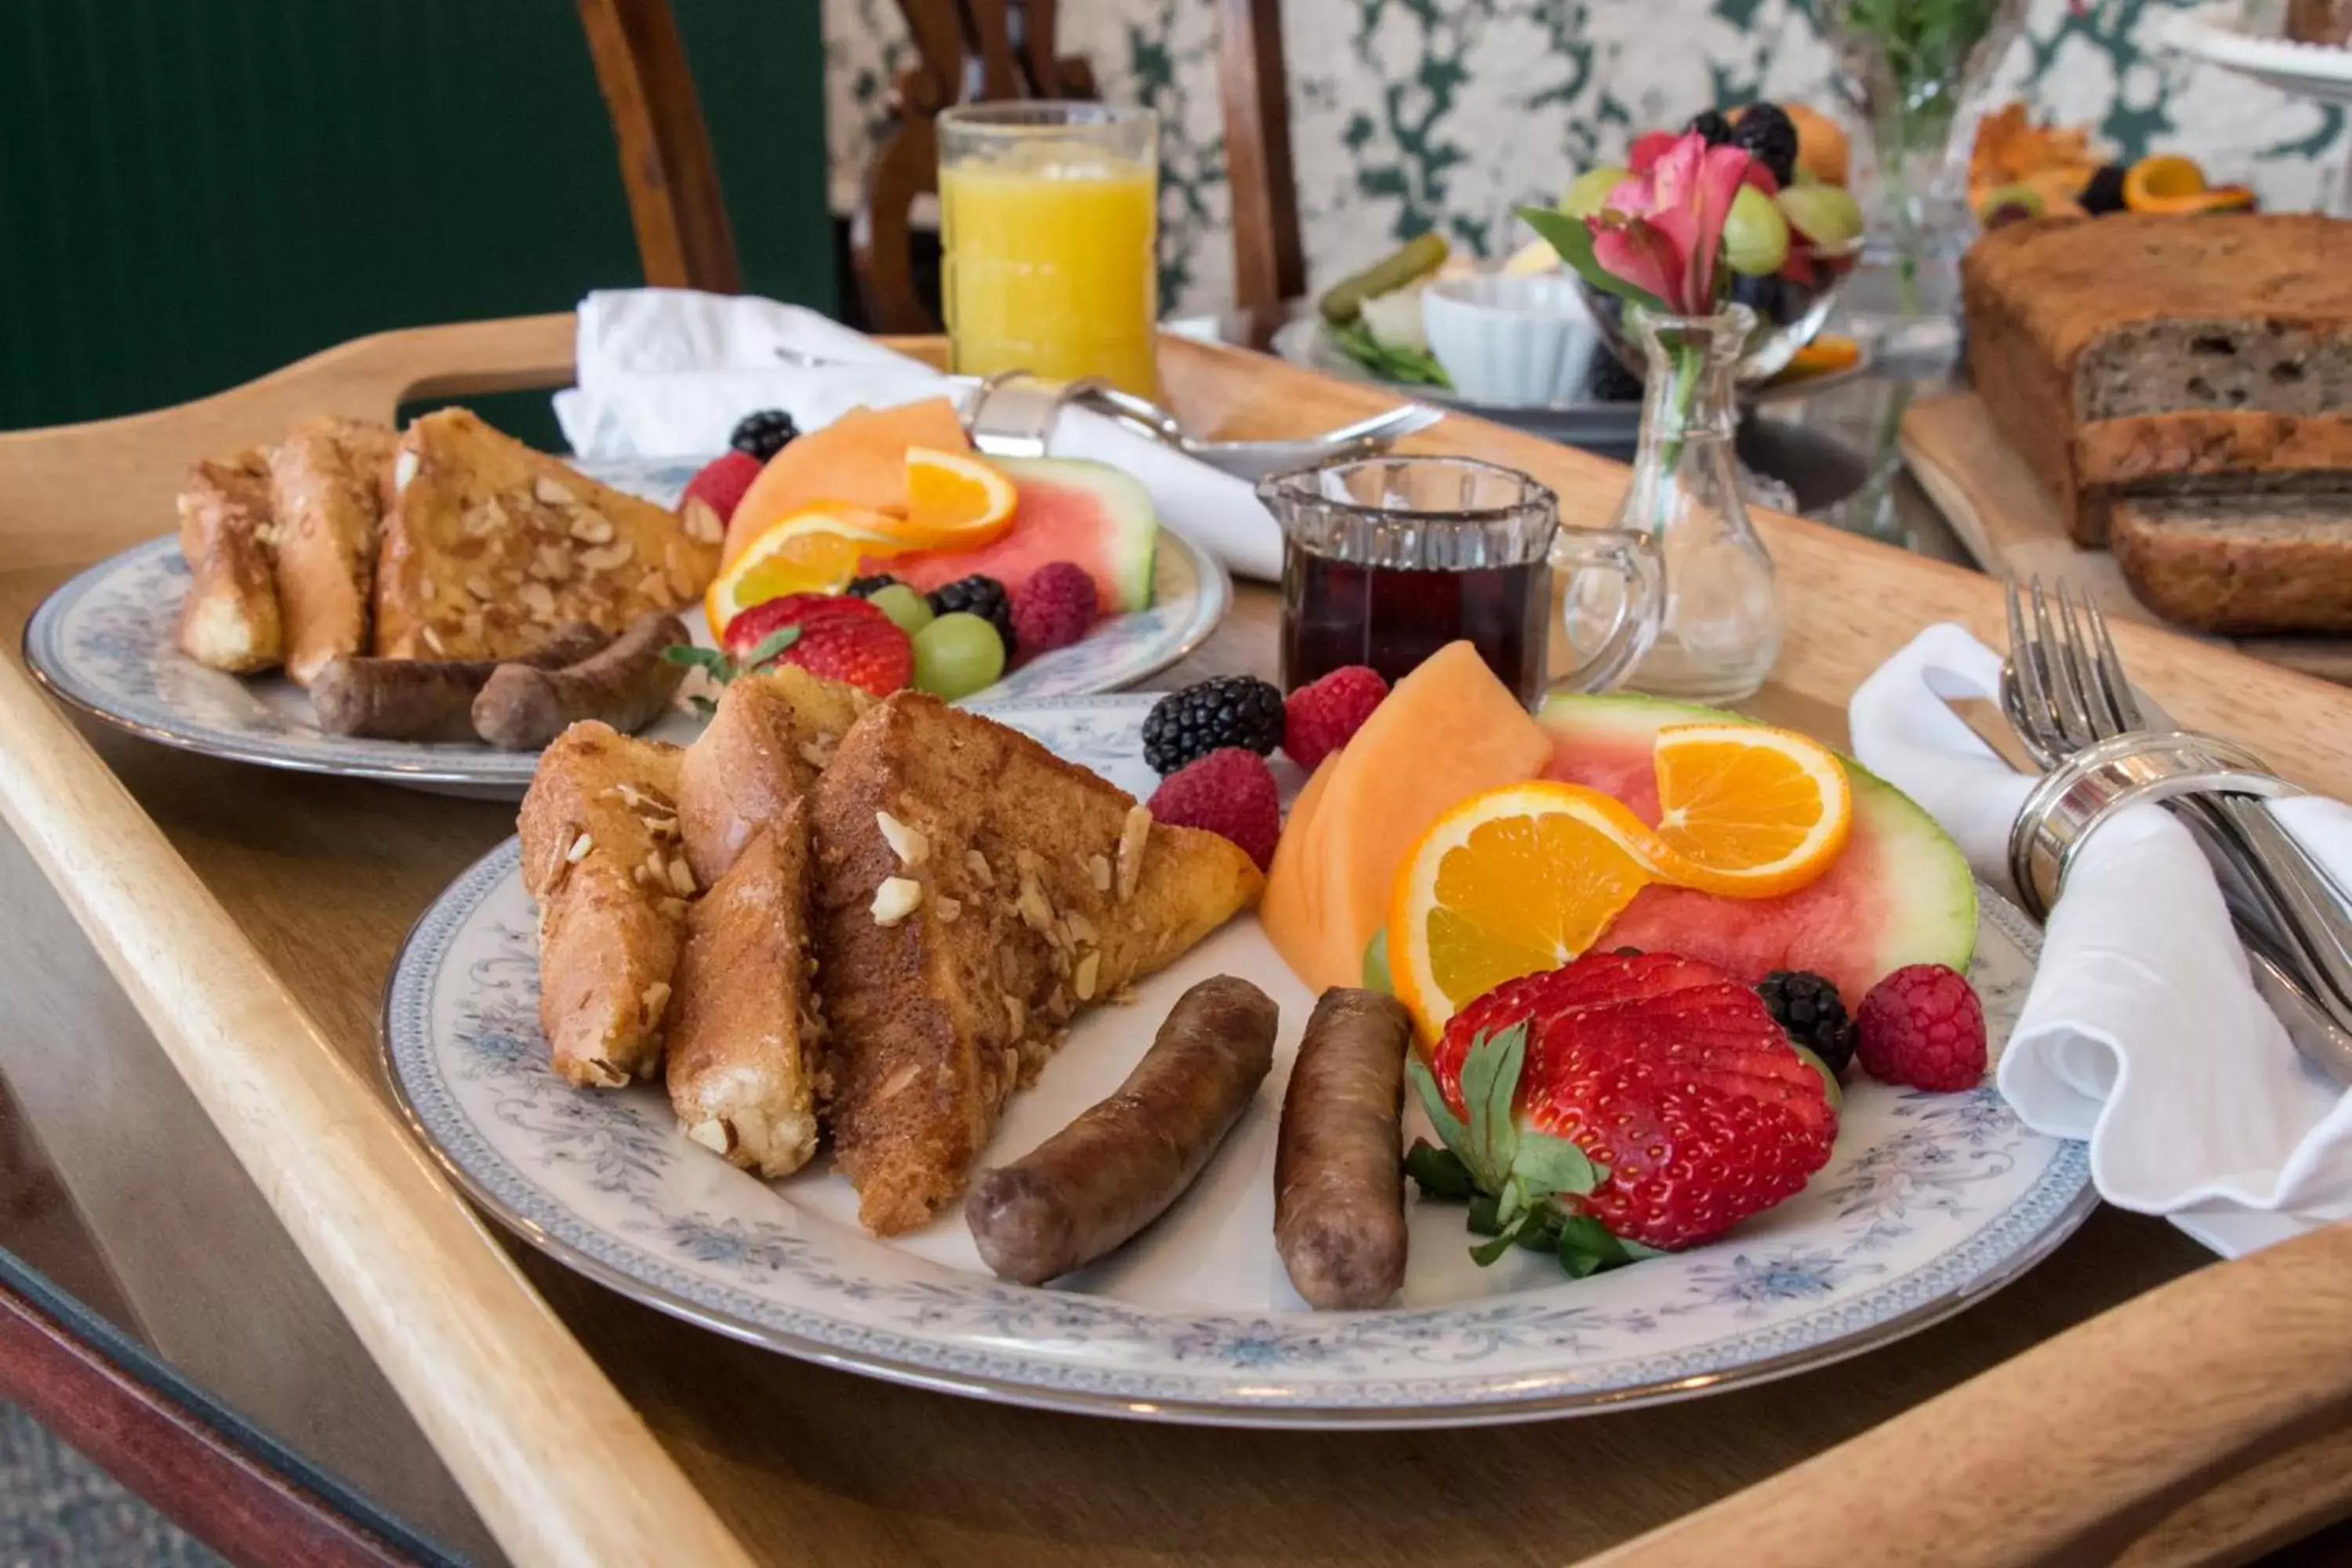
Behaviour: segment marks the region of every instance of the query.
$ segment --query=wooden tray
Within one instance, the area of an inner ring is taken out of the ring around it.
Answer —
[[[1984,1565],[2128,1558],[2138,1566],[2236,1560],[2341,1513],[2352,1465],[2336,1430],[2352,1397],[2340,1327],[2352,1298],[2352,1230],[2336,1226],[2239,1263],[2207,1268],[2164,1226],[2105,1215],[2000,1300],[1906,1345],[1766,1389],[1596,1420],[1458,1436],[1199,1432],[1012,1410],[867,1382],[758,1352],[646,1311],[555,1267],[514,1259],[399,1129],[373,1068],[380,987],[406,924],[456,871],[508,831],[505,811],[345,781],[287,778],[108,739],[107,760],[11,658],[0,659],[0,808],[510,1557],[527,1564],[824,1563],[1538,1564],[1579,1557],[1737,1493],[1609,1556],[1616,1563],[1879,1562]],[[390,334],[349,344],[217,398],[125,421],[0,437],[0,616],[10,628],[71,568],[164,531],[187,462],[253,443],[320,411],[386,418],[402,401],[560,384],[569,377],[572,321],[562,315]],[[1998,640],[2000,596],[1989,580],[1792,519],[1762,516],[1793,622],[1761,713],[1837,738],[1853,684],[1927,621],[1950,617]],[[2313,788],[2352,794],[2352,693],[2143,626],[2117,631],[2134,668],[2184,719],[2239,734]],[[1299,434],[1375,412],[1385,396],[1233,350],[1169,340],[1161,362],[1170,398],[1193,429],[1231,437]],[[1413,443],[1518,466],[1556,489],[1571,526],[1605,521],[1625,480],[1616,465],[1467,418],[1450,418]],[[1249,589],[1219,637],[1171,679],[1273,664],[1275,596]]]
[[[1996,576],[2072,582],[2115,616],[2152,624],[2158,618],[2133,596],[2111,554],[2082,548],[2069,538],[2056,501],[2015,452],[1998,435],[1981,401],[1973,392],[1915,401],[1906,411],[1900,432],[1901,450],[1913,473],[1979,564]],[[2352,684],[2352,638],[2322,637],[2218,637],[2181,630],[2179,635],[2231,647],[2256,658],[2340,683]]]

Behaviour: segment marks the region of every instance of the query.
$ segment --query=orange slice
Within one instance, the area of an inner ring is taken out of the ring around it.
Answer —
[[[1587,950],[1672,856],[1649,827],[1616,799],[1581,785],[1537,780],[1486,791],[1450,809],[1421,837],[1399,872],[1391,900],[1387,939],[1391,984],[1425,1038],[1433,1039],[1458,1008],[1505,981],[1558,967]]]
[[[1734,722],[1670,726],[1658,732],[1652,755],[1661,805],[1656,835],[1673,858],[1655,862],[1664,880],[1736,898],[1768,898],[1792,891],[1817,879],[1844,848],[1852,823],[1851,788],[1844,764],[1835,753],[1803,734],[1765,726]]]
[[[899,553],[913,548],[899,520],[845,502],[821,502],[776,521],[759,531],[713,582],[706,593],[705,610],[714,635],[721,635],[733,616],[754,605],[789,593],[837,591],[856,576],[861,560]]]
[[[1018,497],[1013,481],[988,461],[972,454],[910,446],[906,454],[907,527],[924,537],[923,549],[967,549],[992,542],[1010,525]]]

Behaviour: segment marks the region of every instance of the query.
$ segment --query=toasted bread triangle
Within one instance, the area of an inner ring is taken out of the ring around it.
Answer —
[[[1034,1078],[1077,1012],[1166,965],[1258,897],[1264,879],[1245,852],[1213,833],[1154,824],[1130,795],[1007,727],[917,693],[904,692],[873,708],[851,728],[813,792],[819,981],[829,1031],[830,1121],[840,1166],[860,1191],[860,1219],[880,1235],[915,1228],[959,1196],[1013,1088]]]
[[[648,610],[678,610],[698,599],[717,569],[721,537],[715,522],[690,523],[666,509],[587,478],[563,463],[497,431],[465,409],[445,409],[415,420],[402,437],[395,468],[396,499],[385,526],[377,568],[373,651],[383,658],[498,658],[527,653],[563,623],[583,619],[609,627],[625,626]]]

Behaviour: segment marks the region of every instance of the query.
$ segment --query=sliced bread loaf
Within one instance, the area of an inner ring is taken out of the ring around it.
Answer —
[[[2234,634],[2352,632],[2352,493],[2133,498],[2113,507],[2109,545],[2129,585],[2145,605],[2169,621],[2206,631]]]
[[[2074,442],[2074,464],[2079,484],[2078,507],[2085,532],[2105,538],[2114,506],[2133,496],[2254,495],[2352,490],[2352,415],[2335,413],[2301,416],[2242,410],[2198,410],[2097,421],[2082,426]]]

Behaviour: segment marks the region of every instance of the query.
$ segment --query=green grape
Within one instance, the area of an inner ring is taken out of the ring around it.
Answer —
[[[1782,190],[1778,196],[1779,210],[1797,233],[1819,249],[1842,250],[1862,234],[1862,214],[1853,196],[1843,188],[1827,184],[1795,184]]]
[[[914,685],[950,701],[973,693],[995,682],[1002,675],[1005,662],[1003,645],[993,626],[984,618],[961,611],[940,616],[912,636],[915,662]]]
[[[891,584],[871,594],[867,601],[911,637],[931,623],[935,616],[925,596],[903,584]]]
[[[1748,277],[1767,277],[1778,272],[1787,258],[1790,227],[1772,198],[1752,185],[1740,185],[1727,214],[1723,232],[1726,259],[1734,271]]]
[[[1558,202],[1558,209],[1566,216],[1580,218],[1590,217],[1601,211],[1608,196],[1617,185],[1631,177],[1628,169],[1616,165],[1601,165],[1586,171],[1572,183]]]

